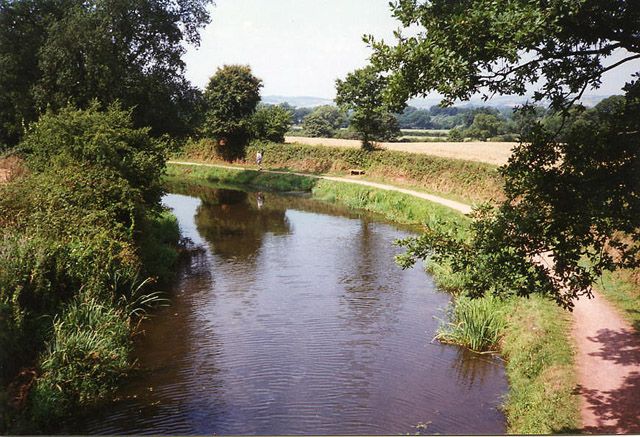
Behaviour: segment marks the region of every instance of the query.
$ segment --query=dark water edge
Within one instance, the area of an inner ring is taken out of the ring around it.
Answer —
[[[159,311],[144,324],[144,334],[136,339],[136,355],[140,369],[117,394],[114,400],[74,425],[72,432],[82,434],[405,434],[505,434],[505,418],[498,408],[508,388],[501,361],[490,356],[471,353],[462,348],[431,342],[450,296],[437,290],[431,278],[419,267],[404,271],[394,265],[393,256],[401,250],[391,243],[414,232],[341,207],[320,202],[301,196],[283,196],[270,193],[251,193],[200,186],[182,185],[164,199],[178,217],[182,233],[204,249],[180,270],[172,295],[172,306]]]

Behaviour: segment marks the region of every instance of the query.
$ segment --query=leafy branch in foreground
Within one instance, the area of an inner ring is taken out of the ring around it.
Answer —
[[[428,227],[422,236],[400,242],[407,248],[407,253],[399,258],[401,265],[407,266],[419,258],[433,257],[435,261],[449,264],[454,272],[462,276],[465,290],[474,297],[486,292],[503,295],[527,295],[536,292],[549,296],[565,308],[572,308],[574,299],[582,295],[591,295],[591,286],[604,271],[640,267],[640,119],[636,116],[640,111],[640,82],[628,87],[626,98],[606,101],[590,110],[578,110],[568,124],[561,142],[554,140],[554,134],[538,124],[532,128],[527,139],[516,148],[508,165],[499,169],[505,180],[506,201],[497,208],[483,206],[474,211],[470,237],[466,239],[455,238],[446,226]]]

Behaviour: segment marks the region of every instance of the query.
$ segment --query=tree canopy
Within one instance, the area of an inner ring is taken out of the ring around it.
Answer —
[[[575,105],[586,89],[599,87],[603,73],[640,57],[640,3],[633,0],[495,0],[491,1],[399,0],[392,4],[393,14],[409,29],[410,37],[397,32],[395,46],[366,37],[373,47],[372,67],[387,83],[383,93],[387,106],[400,105],[409,98],[435,91],[443,94],[445,103],[468,98],[474,93],[525,95],[529,86],[535,87],[534,100],[547,101],[557,115],[558,123],[539,123],[525,113],[519,119],[522,143],[516,148],[508,164],[499,170],[505,179],[506,201],[495,207],[486,206],[477,209],[469,240],[454,240],[445,229],[431,228],[420,239],[404,241],[408,248],[404,263],[429,255],[446,262],[466,280],[466,289],[474,296],[486,292],[523,295],[541,291],[569,309],[578,295],[591,295],[591,285],[603,271],[640,266],[640,83],[636,80],[625,87],[626,96],[611,99],[590,111]],[[609,58],[618,48],[620,57],[613,61]]]
[[[541,80],[541,85],[535,95],[536,99],[548,98],[554,108],[564,107],[588,88],[598,86],[603,73],[640,57],[640,4],[634,0],[501,0],[487,1],[465,0],[458,1],[438,0],[427,1],[411,0],[399,0],[392,3],[393,14],[405,28],[413,27],[410,37],[396,32],[396,45],[389,45],[370,36],[364,38],[374,49],[372,63],[377,70],[389,72],[386,93],[388,101],[396,104],[404,102],[410,97],[436,91],[442,94],[446,102],[451,103],[456,99],[466,100],[473,94],[480,91],[486,94],[526,94],[526,85]],[[605,62],[617,48],[622,50],[623,58],[616,61]]]
[[[137,127],[150,126],[154,134],[168,133],[183,136],[193,127],[193,109],[199,100],[199,92],[183,78],[184,62],[180,59],[185,50],[184,43],[199,44],[199,28],[209,22],[208,6],[212,0],[127,0],[0,0],[0,143],[15,145],[26,127],[47,109],[59,109],[71,104],[81,108],[87,107],[95,98],[104,106],[119,100],[126,108],[134,108],[133,116]]]
[[[371,148],[371,141],[381,141],[394,139],[399,132],[399,127],[396,119],[384,103],[382,94],[387,84],[386,78],[378,75],[371,66],[351,72],[344,80],[337,79],[336,84],[337,97],[335,102],[346,110],[353,110],[350,121],[350,127],[361,136],[363,148]],[[403,110],[405,102],[394,105],[396,111]]]
[[[317,107],[304,117],[302,125],[306,135],[313,137],[330,137],[334,136],[335,132],[341,125],[345,118],[343,113],[336,107],[328,105],[323,105]]]
[[[225,65],[217,70],[215,74],[211,77],[204,93],[205,107],[206,111],[203,132],[206,136],[213,137],[217,142],[219,151],[225,159],[232,160],[242,156],[247,142],[251,138],[252,128],[252,117],[260,100],[260,89],[262,85],[262,81],[253,75],[249,66],[235,65]]]

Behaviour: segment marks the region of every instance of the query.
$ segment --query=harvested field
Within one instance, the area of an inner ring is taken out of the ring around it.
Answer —
[[[427,154],[442,157],[488,163],[496,165],[501,165],[506,164],[513,148],[519,143],[511,142],[414,142],[408,143],[388,142],[378,143],[379,146],[385,149],[405,152]],[[362,143],[358,140],[350,140],[327,138],[319,138],[297,137],[289,136],[285,138],[285,142],[309,145],[317,145],[333,147],[342,147],[359,148]]]

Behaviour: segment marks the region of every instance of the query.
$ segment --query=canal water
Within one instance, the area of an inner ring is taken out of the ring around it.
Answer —
[[[396,239],[411,236],[412,232],[362,214],[300,196],[242,192],[204,187],[184,187],[164,198],[164,204],[175,210],[182,232],[200,251],[182,268],[171,295],[172,304],[144,323],[144,333],[136,339],[136,355],[140,370],[101,411],[82,421],[81,434],[415,434],[504,434],[504,417],[498,409],[508,388],[500,360],[432,341],[450,298],[438,289],[421,266],[402,271],[393,261],[400,249],[392,244]]]

